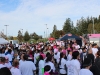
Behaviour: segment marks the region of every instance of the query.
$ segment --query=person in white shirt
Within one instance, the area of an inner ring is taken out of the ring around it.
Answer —
[[[9,61],[9,60],[6,56],[5,59],[5,66],[10,69],[11,69],[12,65],[11,64]]]
[[[72,51],[69,51],[69,53],[67,57],[67,60],[70,61],[72,60]]]
[[[32,61],[28,61],[28,57],[29,56],[25,55],[23,57],[25,61],[24,60],[23,64],[19,65],[19,69],[20,69],[22,75],[34,75],[35,72],[36,74],[36,69],[35,65]]]
[[[19,62],[19,65],[23,63],[24,61],[23,57],[24,55],[25,54],[21,54],[20,58],[21,58]]]
[[[40,54],[39,55],[39,51],[38,49],[34,55],[34,64],[36,64],[38,58]]]
[[[57,55],[56,61],[57,59],[57,64],[59,64],[60,54],[61,51],[62,53],[62,48],[59,48],[59,52],[58,50]]]
[[[13,66],[10,71],[11,71],[12,75],[21,75],[21,73],[19,69],[18,70],[19,66],[19,61],[16,59],[14,59],[13,64]]]
[[[75,44],[75,49],[78,50],[79,50],[80,46],[76,43]]]
[[[60,59],[59,63],[60,75],[67,75],[67,71],[66,60],[64,59],[65,55],[62,53],[60,53]]]
[[[68,75],[79,75],[80,68],[81,66],[79,60],[78,60],[80,56],[79,57],[79,52],[78,51],[74,51],[72,54],[72,61],[71,59],[70,63],[68,67]]]
[[[55,72],[55,67],[53,62],[52,64],[52,55],[49,55],[45,61],[45,66],[48,65],[50,65],[52,71]]]
[[[96,59],[96,53],[98,52],[97,45],[98,44],[93,44],[92,47],[92,52]]]
[[[38,65],[39,69],[39,75],[43,75],[43,72],[45,63],[42,55],[39,56],[39,60],[40,60]]]
[[[3,49],[5,48],[1,49],[0,53],[0,57],[5,57],[5,49]]]
[[[5,64],[5,58],[4,57],[0,57],[0,68],[6,67]]]
[[[8,57],[10,63],[12,64],[12,58],[13,58],[11,54],[12,50],[10,49],[8,50],[8,54],[5,56]]]
[[[83,70],[82,68],[79,72],[79,75],[93,75],[93,73],[89,70],[92,65],[92,60],[90,58],[86,58],[83,63]]]
[[[19,45],[16,43],[16,50],[18,50]]]
[[[5,54],[8,50],[8,47],[6,47]]]
[[[58,49],[54,49],[54,59],[57,64],[57,60],[58,56],[57,58]]]

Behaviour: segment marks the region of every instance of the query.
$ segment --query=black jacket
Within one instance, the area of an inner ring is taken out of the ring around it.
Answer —
[[[87,58],[90,58],[92,61],[92,66],[94,63],[94,58],[95,58],[93,54],[89,54],[88,53]]]
[[[95,62],[90,69],[92,71],[93,75],[100,75],[100,57],[96,58]]]

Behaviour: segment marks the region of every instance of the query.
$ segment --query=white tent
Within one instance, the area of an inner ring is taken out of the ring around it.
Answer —
[[[8,41],[2,38],[0,38],[0,44],[5,44],[10,43]]]

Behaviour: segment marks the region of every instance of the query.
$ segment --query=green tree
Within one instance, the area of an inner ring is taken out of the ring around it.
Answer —
[[[64,34],[65,33],[61,30],[57,30],[55,33],[55,38],[57,39],[63,36]]]
[[[30,36],[27,30],[24,35],[24,41],[29,41],[30,40]]]
[[[32,35],[34,40],[37,40],[35,41],[39,40],[40,37],[34,32]]]
[[[13,36],[9,36],[10,41],[11,40],[14,40]]]
[[[70,18],[66,19],[66,20],[64,24],[63,29],[64,33],[66,33],[71,32],[72,28],[71,30],[71,24],[72,26],[71,22],[72,23]]]
[[[100,21],[98,24],[97,22],[94,26],[96,27],[94,27],[95,31],[95,33],[100,33]]]
[[[57,30],[57,26],[55,24],[53,27],[53,31],[51,35],[51,36],[55,38],[56,36],[55,37],[55,33]]]
[[[87,20],[89,20],[84,18],[84,17],[81,17],[81,19],[77,21],[77,25],[76,23],[77,29],[77,33],[80,35],[87,34],[88,32],[88,24]]]
[[[18,42],[22,42],[23,41],[23,37],[21,31],[19,29],[17,39],[20,41]]]
[[[93,24],[91,22],[88,26],[88,33],[91,34],[93,33]]]

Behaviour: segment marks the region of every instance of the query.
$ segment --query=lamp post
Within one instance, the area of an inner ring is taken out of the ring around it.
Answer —
[[[3,25],[6,26],[6,38],[7,36],[7,26],[10,26],[8,25]]]
[[[45,24],[46,26],[46,39],[47,37],[47,24]]]
[[[48,34],[48,39],[49,37],[49,28],[47,28]]]
[[[23,34],[23,29],[21,29],[22,31],[22,36]]]
[[[2,29],[3,35],[4,33],[4,29]]]
[[[44,32],[44,43],[45,41],[45,30]]]

